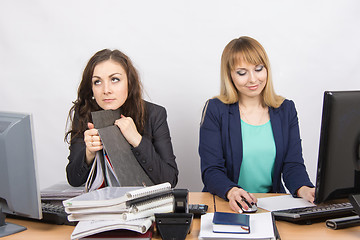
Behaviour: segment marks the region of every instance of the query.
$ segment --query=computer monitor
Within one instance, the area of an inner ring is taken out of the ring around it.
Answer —
[[[17,215],[37,219],[42,219],[41,200],[37,177],[37,171],[32,125],[31,115],[25,114],[6,112],[0,112],[0,237],[9,235],[27,229],[18,225],[5,222],[5,218],[6,214]]]
[[[315,195],[315,203],[320,203],[333,199],[348,198],[350,194],[360,193],[360,101],[360,91],[324,91],[322,119],[321,128],[319,150],[317,173]]]

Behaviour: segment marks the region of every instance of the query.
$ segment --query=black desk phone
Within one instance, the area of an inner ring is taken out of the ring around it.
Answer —
[[[194,215],[194,217],[198,217],[206,213],[208,209],[208,206],[204,204],[189,204],[188,207],[189,213],[193,213]]]

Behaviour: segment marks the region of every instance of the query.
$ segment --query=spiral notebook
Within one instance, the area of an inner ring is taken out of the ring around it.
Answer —
[[[154,221],[154,217],[147,217],[149,218],[136,219],[138,220],[124,222],[124,221],[113,220],[109,221],[83,221],[78,223],[71,235],[72,240],[81,238],[93,235],[99,233],[112,230],[123,229],[134,231],[143,234],[147,232],[152,225]]]
[[[153,194],[164,192],[171,190],[171,186],[169,182],[155,185],[148,187],[108,187],[86,193],[76,197],[63,201],[63,204],[65,208],[65,211],[71,211],[75,209],[88,208],[102,207],[106,207],[118,205],[126,207],[126,202],[132,200],[136,199]]]
[[[68,218],[69,222],[76,221],[104,221],[109,220],[128,221],[152,216],[156,213],[166,213],[173,212],[174,206],[173,201],[174,203],[173,197],[169,197],[160,201],[153,201],[147,204],[147,208],[139,210],[132,210],[134,208],[126,209],[122,212],[104,212],[88,213],[78,214],[74,213],[69,215]]]

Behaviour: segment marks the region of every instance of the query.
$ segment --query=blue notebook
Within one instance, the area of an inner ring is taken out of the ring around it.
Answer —
[[[213,232],[218,233],[244,233],[242,234],[250,233],[250,225],[249,223],[250,217],[249,215],[234,213],[219,212],[215,212],[214,214],[213,221]]]

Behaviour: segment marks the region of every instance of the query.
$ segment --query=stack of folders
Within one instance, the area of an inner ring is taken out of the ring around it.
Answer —
[[[63,204],[68,215],[68,221],[79,221],[72,234],[71,238],[76,239],[92,235],[101,232],[118,229],[125,229],[142,233],[146,233],[154,221],[154,213],[164,213],[173,212],[174,206],[174,198],[170,183],[165,183],[147,187],[108,187],[86,193],[76,197],[63,201]]]

